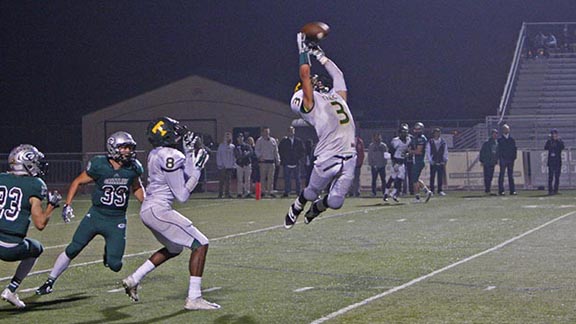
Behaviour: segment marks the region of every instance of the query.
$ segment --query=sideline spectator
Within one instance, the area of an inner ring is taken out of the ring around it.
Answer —
[[[428,142],[426,148],[426,158],[429,162],[430,166],[430,190],[434,193],[435,185],[435,178],[437,175],[438,181],[437,193],[441,196],[445,196],[443,189],[443,182],[445,175],[445,168],[448,158],[448,149],[446,141],[440,136],[441,132],[440,128],[435,128],[433,131],[433,137]]]
[[[551,195],[558,194],[559,184],[559,178],[561,173],[561,169],[562,159],[561,154],[565,147],[563,141],[559,138],[557,129],[551,129],[550,136],[545,145],[545,148],[548,152],[548,160],[547,164],[548,168],[548,194]]]
[[[354,179],[349,193],[348,194],[349,197],[360,197],[360,182],[361,170],[365,157],[365,151],[364,153],[365,148],[364,143],[361,137],[357,135],[356,138],[356,143],[357,161],[354,173]]]
[[[414,164],[414,157],[410,150],[408,150],[407,154],[406,152],[405,167],[406,171],[404,184],[403,189],[403,194],[407,194],[408,191],[410,195],[414,195],[414,188],[413,184],[414,180],[413,178],[412,171]],[[409,134],[408,137],[408,142],[411,143],[415,140],[413,134]]]
[[[253,137],[249,135],[246,140],[246,144],[250,146],[252,150],[252,153],[250,157],[252,171],[251,174],[251,179],[252,183],[260,182],[260,174],[258,158],[256,157],[255,150],[255,141]]]
[[[314,162],[316,159],[314,152],[315,146],[313,140],[309,139],[305,141],[305,158],[304,162],[305,168],[306,186],[308,186],[310,179],[309,181],[314,166]]]
[[[302,140],[295,136],[295,128],[291,125],[288,129],[288,134],[280,141],[278,149],[279,150],[280,160],[283,167],[284,183],[284,190],[283,197],[288,197],[291,191],[291,187],[292,177],[295,181],[296,195],[300,194],[301,190],[300,161],[305,155],[304,146]]]
[[[386,144],[382,140],[382,136],[378,133],[374,133],[372,139],[372,143],[370,143],[368,150],[369,164],[371,168],[372,181],[371,182],[372,195],[374,198],[377,194],[377,180],[380,176],[381,184],[381,188],[383,193],[385,192],[386,184],[386,165],[387,161],[384,157],[384,153],[388,152],[388,148]]]
[[[267,194],[271,197],[276,198],[275,194],[273,192],[274,173],[277,165],[280,163],[280,158],[278,152],[278,145],[276,139],[270,136],[270,127],[263,127],[262,136],[256,141],[255,152],[259,162],[260,173],[260,177],[262,184],[262,198]]]
[[[235,147],[232,143],[232,135],[230,132],[226,132],[224,137],[224,141],[218,146],[216,159],[217,165],[219,172],[219,193],[218,198],[223,198],[223,194],[225,194],[226,198],[232,198],[230,191],[230,182],[233,172],[235,168],[235,162],[234,151]]]
[[[251,162],[251,157],[253,154],[253,150],[251,146],[244,142],[244,136],[240,133],[237,137],[237,142],[236,146],[234,150],[234,154],[236,161],[237,189],[237,198],[250,198],[251,196],[250,192],[252,167]]]
[[[480,153],[479,159],[483,169],[485,193],[490,194],[491,183],[493,178],[495,166],[498,162],[498,130],[492,128],[491,133],[491,137],[487,141],[483,143]]]
[[[504,195],[504,182],[505,172],[507,171],[509,185],[509,189],[510,195],[516,195],[514,180],[514,176],[513,172],[514,162],[517,157],[517,149],[515,141],[510,134],[510,128],[508,124],[504,124],[502,128],[503,135],[498,139],[499,166],[500,164],[499,183],[498,181],[499,189],[499,195]]]

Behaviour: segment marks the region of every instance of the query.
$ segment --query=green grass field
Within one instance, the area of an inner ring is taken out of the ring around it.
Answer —
[[[53,294],[37,297],[32,290],[43,282],[57,255],[64,249],[89,204],[87,196],[79,197],[73,205],[78,217],[66,226],[56,213],[45,231],[30,230],[29,236],[39,239],[46,248],[29,277],[24,281],[19,293],[29,309],[17,312],[7,303],[0,304],[0,322],[41,323],[316,323],[502,323],[576,323],[576,282],[574,278],[576,242],[576,204],[573,191],[550,197],[540,192],[522,192],[516,197],[485,197],[479,192],[449,192],[447,197],[435,197],[427,204],[412,204],[408,197],[399,204],[384,204],[380,199],[366,198],[348,199],[341,210],[327,212],[308,226],[300,222],[290,231],[282,227],[283,217],[292,199],[260,200],[217,200],[204,195],[197,196],[177,208],[211,239],[203,285],[205,299],[220,303],[223,309],[217,311],[191,312],[183,309],[188,286],[188,252],[164,264],[143,280],[139,303],[132,303],[120,288],[119,281],[139,266],[159,245],[137,217],[138,203],[133,200],[129,210],[128,239],[124,268],[117,274],[102,266],[103,240],[97,237],[73,262],[73,266],[57,282]],[[1,262],[0,268],[1,285],[6,285],[17,264]]]

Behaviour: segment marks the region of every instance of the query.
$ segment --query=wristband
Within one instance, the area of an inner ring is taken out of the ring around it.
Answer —
[[[299,58],[299,65],[301,65],[306,64],[311,65],[310,60],[309,53],[307,52],[302,52],[304,53],[300,53]]]

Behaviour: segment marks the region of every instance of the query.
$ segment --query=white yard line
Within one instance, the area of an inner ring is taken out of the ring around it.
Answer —
[[[338,310],[330,314],[311,322],[311,324],[319,324],[335,318],[357,308],[364,306],[372,302],[419,283],[436,275],[468,262],[482,256],[500,249],[553,223],[563,219],[576,213],[576,211],[572,211],[549,221],[537,227],[523,233],[495,246],[486,250],[439,269],[401,285],[390,289],[380,294],[368,298],[360,302],[348,306]]]
[[[210,241],[219,241],[237,237],[260,233],[282,228],[285,226],[283,225],[277,225],[268,227],[251,231],[243,232],[210,239]],[[368,211],[377,211],[386,207],[377,207],[375,208],[357,210],[326,216],[319,218],[319,220],[327,219],[331,218],[344,216],[352,214],[364,213]],[[96,260],[87,262],[70,264],[69,268],[84,266],[93,264],[102,263],[102,260]],[[137,256],[146,255],[151,254],[157,250],[151,250],[149,251],[145,251],[132,254],[128,254],[123,257],[125,259]],[[30,272],[28,276],[29,276],[47,273],[51,271],[51,269],[45,269],[32,272]],[[8,277],[0,277],[0,282],[3,281],[10,280],[12,276]],[[60,245],[46,248],[46,249],[66,246],[68,245]],[[303,220],[296,223],[299,224],[303,224]]]

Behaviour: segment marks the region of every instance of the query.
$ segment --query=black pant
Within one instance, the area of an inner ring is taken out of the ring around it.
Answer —
[[[484,164],[483,167],[484,183],[485,189],[485,193],[489,193],[490,191],[492,181],[495,169],[495,165],[490,165]]]
[[[559,179],[561,172],[561,165],[549,165],[548,168],[548,189],[549,193],[558,193],[559,185]],[[553,179],[554,181],[554,187],[553,184]]]
[[[433,193],[434,191],[435,178],[437,174],[438,180],[438,193],[442,191],[443,191],[443,182],[445,171],[445,165],[435,164],[431,164],[430,167],[430,189]]]
[[[386,185],[386,179],[385,181],[386,175],[386,168],[384,167],[371,167],[371,171],[372,179],[371,186],[373,195],[376,195],[377,191],[377,181],[379,175],[382,185],[382,192],[384,192]]]
[[[505,172],[507,171],[508,180],[509,184],[509,189],[510,193],[514,193],[515,191],[515,187],[513,175],[513,171],[514,161],[508,161],[500,160],[500,169],[498,185],[499,185],[499,193],[503,193],[504,191],[504,182]]]

